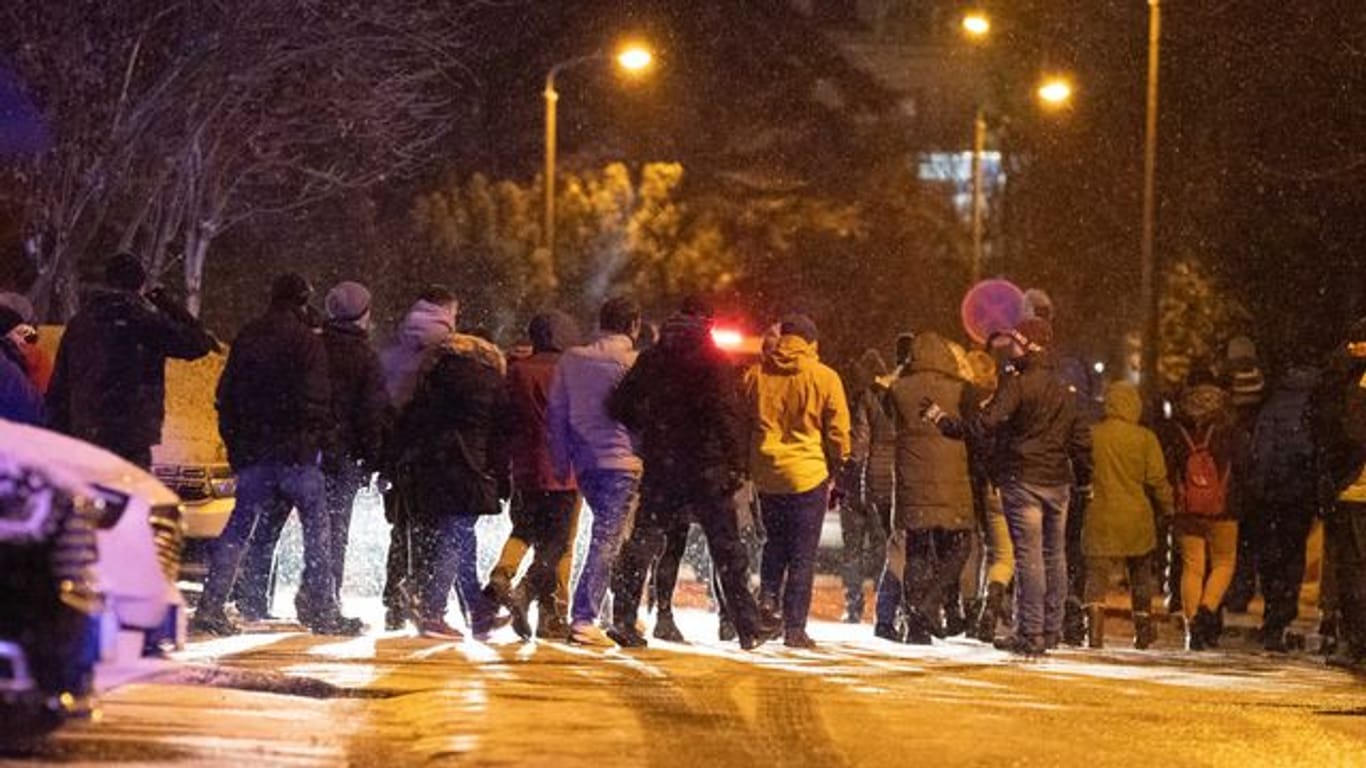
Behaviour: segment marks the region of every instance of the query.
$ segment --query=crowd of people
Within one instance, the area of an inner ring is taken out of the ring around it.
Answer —
[[[460,332],[458,297],[439,285],[423,290],[383,350],[371,343],[371,293],[355,281],[336,284],[316,311],[310,282],[288,272],[273,280],[267,310],[236,334],[216,391],[219,430],[238,481],[236,507],[217,542],[191,629],[219,636],[240,631],[229,604],[247,621],[269,616],[271,563],[281,530],[294,509],[303,527],[304,569],[295,605],[300,622],[319,635],[356,635],[366,627],[342,611],[341,589],[352,504],[358,490],[382,476],[391,535],[383,599],[390,631],[413,625],[421,635],[458,640],[447,601],[454,590],[467,632],[480,640],[509,623],[517,634],[601,647],[647,645],[639,608],[648,586],[656,613],[653,637],[682,642],[671,600],[691,524],[705,537],[722,636],[750,649],[776,638],[795,648],[815,646],[807,631],[821,529],[827,513],[838,508],[845,544],[846,620],[863,621],[865,576],[876,576],[873,634],[888,641],[923,644],[960,633],[1030,657],[1064,643],[1103,647],[1110,592],[1127,583],[1136,648],[1157,640],[1154,601],[1164,593],[1193,651],[1218,645],[1226,612],[1243,612],[1259,587],[1265,602],[1261,637],[1268,650],[1283,650],[1298,609],[1309,528],[1322,516],[1328,538],[1321,631],[1338,664],[1361,665],[1366,652],[1366,323],[1359,323],[1327,361],[1292,359],[1267,378],[1250,339],[1235,338],[1217,363],[1196,363],[1168,413],[1123,379],[1100,386],[1054,337],[1051,301],[1031,291],[1023,319],[970,352],[935,332],[902,333],[893,367],[869,349],[845,380],[819,359],[819,329],[810,317],[793,313],[768,328],[759,360],[739,362],[714,344],[712,307],[694,296],[652,332],[632,299],[613,297],[600,307],[597,333],[585,341],[570,316],[549,310],[530,321],[527,344],[506,353],[478,332]],[[195,317],[148,283],[138,259],[121,253],[69,323],[53,365],[36,353],[31,309],[0,301],[0,417],[48,425],[148,467],[162,427],[165,359],[195,359],[221,347]],[[490,575],[479,574],[477,520],[507,510],[514,526]],[[580,525],[590,526],[581,564],[571,551]],[[751,530],[760,531],[762,553],[753,557]]]

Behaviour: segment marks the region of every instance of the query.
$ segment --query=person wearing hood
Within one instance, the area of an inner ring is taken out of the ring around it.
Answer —
[[[28,363],[19,346],[22,342],[16,341],[12,336],[14,329],[23,327],[19,314],[5,307],[0,307],[0,418],[32,425],[42,425],[45,420],[42,394],[29,374]]]
[[[380,362],[391,407],[397,415],[412,399],[419,372],[429,355],[455,332],[459,304],[454,294],[445,286],[433,284],[425,288],[401,321],[394,338],[380,353]],[[397,472],[391,446],[386,446],[382,470],[390,479],[390,489],[384,494],[385,515],[391,527],[382,600],[386,609],[385,628],[390,631],[401,629],[415,616],[412,611],[416,590],[414,582],[416,561],[412,530],[406,513],[411,504],[410,479]]]
[[[524,640],[533,634],[526,615],[532,600],[538,603],[537,637],[562,639],[568,636],[568,583],[571,558],[570,545],[577,531],[579,496],[575,478],[559,479],[547,448],[547,410],[550,386],[556,365],[564,351],[581,343],[576,320],[559,310],[536,315],[530,322],[531,355],[510,362],[507,380],[509,410],[510,454],[513,493],[510,511],[513,529],[490,576],[487,591],[490,597],[510,609],[514,628]],[[513,579],[530,549],[534,558],[520,581],[514,584]]]
[[[1007,334],[1011,367],[1002,377],[996,394],[984,409],[959,418],[948,414],[944,404],[929,397],[922,402],[922,415],[949,436],[995,440],[992,474],[1001,484],[1002,500],[1015,556],[1016,614],[1013,634],[995,642],[997,648],[1021,655],[1036,656],[1057,645],[1061,640],[1067,584],[1065,545],[1066,521],[1072,485],[1089,486],[1091,453],[1090,432],[1078,414],[1076,399],[1061,381],[1051,352],[1052,328],[1048,322],[1037,317],[1025,319]]]
[[[232,346],[216,391],[219,431],[238,481],[235,507],[215,545],[202,595],[190,627],[194,630],[217,635],[235,634],[239,627],[226,615],[225,606],[237,582],[244,555],[253,546],[265,549],[265,544],[251,541],[260,521],[284,517],[297,508],[303,533],[304,569],[295,603],[300,621],[317,635],[358,635],[364,630],[363,622],[343,616],[333,580],[330,521],[325,502],[321,454],[332,420],[327,354],[320,336],[308,325],[305,309],[313,292],[307,280],[295,273],[285,273],[273,280],[268,311],[242,329]]]
[[[893,382],[881,354],[875,349],[867,349],[858,362],[853,391],[851,440],[852,444],[852,477],[843,482],[851,494],[840,507],[840,520],[843,543],[843,579],[845,591],[846,623],[861,624],[864,611],[864,583],[869,574],[880,582],[878,575],[884,565],[894,490],[896,432],[887,397],[888,388]],[[882,604],[875,621],[875,631],[880,636],[895,634],[894,626],[898,601]],[[900,584],[901,574],[888,574]]]
[[[1176,509],[1174,528],[1181,560],[1180,590],[1189,650],[1203,650],[1218,644],[1220,624],[1217,614],[1234,575],[1237,553],[1238,531],[1237,508],[1229,502],[1235,468],[1243,462],[1246,448],[1229,409],[1227,392],[1218,386],[1214,375],[1199,368],[1191,374],[1178,403],[1177,416],[1164,441],[1169,473],[1175,489]]]
[[[417,624],[422,636],[458,640],[464,635],[446,621],[448,597],[454,584],[465,612],[466,625],[476,639],[483,640],[506,622],[482,588],[478,574],[476,524],[480,517],[500,514],[501,501],[511,497],[507,432],[503,424],[509,410],[504,356],[492,343],[475,336],[456,333],[450,335],[428,356],[419,370],[412,397],[396,426],[394,451],[402,475],[411,478],[411,525],[419,550]]]
[[[165,363],[167,359],[197,360],[217,348],[217,342],[186,309],[169,298],[161,288],[146,289],[147,275],[139,259],[124,252],[110,258],[105,266],[104,285],[91,290],[83,299],[81,308],[67,325],[58,351],[47,399],[49,422],[55,430],[98,445],[144,468],[151,467],[151,447],[160,443],[165,411]]]
[[[750,423],[750,472],[759,495],[762,519],[768,536],[761,560],[761,609],[767,616],[777,612],[781,594],[785,645],[802,648],[815,647],[806,630],[811,601],[815,562],[823,520],[832,499],[830,479],[851,458],[851,419],[839,374],[819,361],[817,350],[818,330],[813,320],[803,315],[790,315],[781,322],[779,339],[772,354],[746,372],[743,385]]]
[[[330,560],[334,587],[339,597],[344,583],[345,560],[354,498],[373,472],[377,472],[389,416],[388,399],[379,360],[369,341],[371,295],[366,287],[356,282],[341,282],[329,291],[324,302],[327,317],[321,333],[327,359],[331,394],[332,426],[325,436],[323,450],[326,507],[330,518]],[[269,586],[273,554],[290,511],[277,509],[278,513],[260,520],[245,558],[236,593],[238,611],[248,620],[269,619]]]
[[[1156,640],[1156,629],[1150,613],[1154,591],[1157,516],[1170,517],[1174,511],[1172,488],[1168,482],[1165,458],[1156,434],[1139,424],[1142,408],[1138,389],[1127,381],[1109,383],[1105,393],[1104,418],[1093,430],[1093,492],[1082,532],[1082,551],[1086,559],[1084,601],[1087,618],[1088,645],[1092,648],[1104,647],[1105,600],[1109,590],[1123,576],[1128,578],[1137,649],[1146,649]]]
[[[642,464],[628,429],[607,410],[608,397],[637,361],[635,343],[642,326],[640,306],[626,296],[606,300],[599,312],[599,332],[592,344],[570,348],[560,357],[553,375],[547,407],[547,443],[557,478],[564,483],[574,476],[593,515],[589,545],[571,604],[570,638],[574,643],[603,648],[616,643],[597,623],[608,591],[609,581],[623,543],[630,534],[637,507]]]
[[[1320,473],[1319,451],[1312,430],[1311,400],[1321,378],[1318,370],[1300,361],[1286,369],[1259,413],[1253,433],[1252,474],[1246,484],[1251,495],[1261,503],[1255,522],[1239,521],[1242,526],[1256,527],[1249,536],[1259,544],[1256,570],[1265,600],[1261,637],[1267,650],[1281,652],[1287,650],[1285,632],[1298,615],[1300,589],[1304,578],[1307,540],[1319,507]]]
[[[680,312],[663,323],[659,342],[644,353],[609,397],[608,411],[631,431],[640,446],[644,467],[640,512],[634,530],[625,545],[613,579],[613,621],[610,635],[626,647],[646,645],[634,625],[647,573],[663,552],[667,534],[696,520],[703,530],[721,591],[716,596],[722,611],[734,624],[741,646],[748,650],[774,637],[779,624],[763,622],[748,586],[748,557],[739,533],[735,495],[744,482],[747,452],[744,414],[732,363],[711,339],[712,311],[705,301],[694,297],[684,301]]]
[[[895,524],[906,530],[906,561],[907,643],[929,645],[933,634],[942,634],[941,610],[948,595],[958,593],[960,576],[970,553],[974,515],[967,447],[964,442],[944,435],[934,425],[920,418],[921,402],[927,399],[942,404],[947,418],[960,419],[976,405],[949,346],[939,334],[926,331],[915,338],[907,372],[892,385],[889,396],[896,437],[896,465]]]

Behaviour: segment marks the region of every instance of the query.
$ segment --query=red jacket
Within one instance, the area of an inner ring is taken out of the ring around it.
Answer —
[[[512,431],[510,449],[514,485],[520,491],[570,491],[578,489],[572,476],[567,483],[558,481],[547,445],[546,418],[549,388],[560,352],[539,352],[527,357],[510,362],[507,378]]]

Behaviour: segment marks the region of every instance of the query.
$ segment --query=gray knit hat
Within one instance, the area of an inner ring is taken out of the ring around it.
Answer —
[[[345,322],[353,322],[361,319],[370,311],[371,299],[370,291],[361,283],[346,281],[338,284],[329,291],[325,299],[325,308],[330,320]]]

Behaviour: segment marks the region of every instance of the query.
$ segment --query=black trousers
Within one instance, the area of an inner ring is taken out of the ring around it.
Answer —
[[[642,502],[632,534],[623,547],[612,576],[613,620],[620,626],[635,625],[648,571],[660,560],[673,531],[675,544],[680,537],[686,542],[687,521],[694,520],[702,527],[711,556],[714,578],[720,587],[716,597],[723,613],[731,618],[741,640],[753,637],[758,627],[758,609],[748,585],[749,573],[747,552],[739,532],[733,496],[727,493],[689,494],[649,488],[647,475],[642,493]],[[656,585],[662,595],[666,586],[671,595],[672,585]],[[677,570],[675,565],[672,578],[675,582]]]
[[[1256,573],[1265,599],[1264,628],[1279,632],[1289,626],[1298,616],[1299,595],[1304,577],[1306,556],[1305,549],[1315,512],[1314,505],[1298,501],[1281,505],[1269,503],[1262,509],[1263,513],[1254,532],[1259,550],[1256,565]]]
[[[904,582],[906,602],[914,622],[928,622],[917,629],[927,629],[938,624],[938,617],[944,603],[944,596],[951,591],[956,594],[959,588],[961,574],[971,551],[972,532],[968,530],[951,530],[940,528],[908,529],[906,547],[906,574]]]

